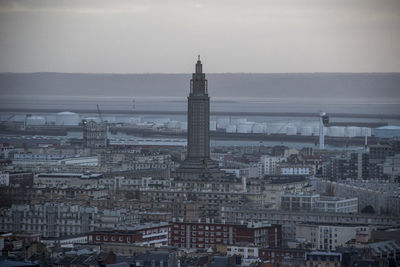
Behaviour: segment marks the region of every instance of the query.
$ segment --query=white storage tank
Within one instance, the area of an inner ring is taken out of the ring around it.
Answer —
[[[312,135],[315,136],[319,136],[319,127],[313,127],[312,130]],[[327,127],[324,127],[324,131],[325,135],[327,135],[327,131],[328,131]]]
[[[313,128],[311,127],[302,127],[300,131],[301,135],[306,136],[311,136],[313,133]]]
[[[372,132],[371,128],[366,127],[362,127],[361,130],[361,136],[369,136],[367,137],[371,136]]]
[[[178,121],[170,121],[166,123],[167,128],[170,129],[180,129],[180,122]]]
[[[31,116],[26,118],[26,124],[29,126],[36,126],[45,125],[46,123],[46,119],[44,117],[40,116]]]
[[[286,133],[286,126],[285,128],[286,123],[280,122],[271,122],[273,123],[268,123],[267,132],[270,134],[282,133]]]
[[[72,126],[79,125],[80,121],[80,117],[77,113],[71,112],[65,111],[67,112],[61,112],[56,114],[56,125],[61,125]]]
[[[187,131],[187,122],[181,122],[180,125],[180,130],[185,131]]]
[[[252,132],[253,124],[254,123],[250,123],[249,122],[245,123],[240,123],[237,127],[237,132],[240,133],[250,133]]]
[[[217,122],[215,121],[210,121],[210,125],[209,130],[212,131],[216,131],[217,127]]]
[[[222,129],[226,129],[230,124],[230,118],[228,117],[224,117],[220,118],[217,118],[217,127]]]
[[[297,127],[293,126],[290,126],[286,127],[286,134],[289,135],[296,135],[297,133]]]
[[[361,134],[361,129],[358,127],[350,126],[345,128],[345,136],[348,137],[353,137],[360,136]]]
[[[264,123],[257,123],[253,125],[252,132],[255,133],[266,133],[267,127],[268,126]]]
[[[247,119],[245,118],[232,118],[231,120],[231,124],[240,125],[238,124],[246,123],[247,121]]]
[[[328,134],[328,136],[337,137],[344,137],[344,127],[336,126],[331,126],[333,127],[329,127]]]
[[[226,129],[226,132],[229,133],[236,133],[237,129],[236,125],[228,125]]]
[[[375,129],[375,135],[378,137],[383,138],[387,138],[400,137],[400,126],[391,125],[389,126],[385,126],[379,127]]]

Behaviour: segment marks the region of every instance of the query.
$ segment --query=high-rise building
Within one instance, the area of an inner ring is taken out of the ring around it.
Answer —
[[[202,71],[202,65],[199,55],[195,68],[195,73],[192,74],[192,78],[190,82],[190,93],[188,97],[188,123],[187,146],[187,156],[181,167],[176,172],[176,176],[183,178],[214,177],[222,175],[216,162],[210,159],[210,135],[209,131],[210,111],[210,98],[208,94],[208,84],[205,75]]]
[[[104,122],[98,123],[94,121],[90,120],[91,121],[84,121],[83,124],[83,137],[85,145],[88,148],[103,148],[107,147],[107,133],[108,127],[107,122]]]

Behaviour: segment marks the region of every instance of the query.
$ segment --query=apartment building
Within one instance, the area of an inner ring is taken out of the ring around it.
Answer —
[[[337,246],[345,246],[347,242],[351,240],[356,238],[357,228],[361,225],[349,225],[318,223],[311,223],[303,224],[299,223],[301,224],[296,224],[296,240],[303,240],[307,243],[310,244],[312,249],[317,250],[331,251],[335,251]]]
[[[358,198],[343,198],[335,197],[321,196],[315,193],[300,193],[298,194],[283,194],[281,197],[281,210],[298,211],[315,211],[336,213],[340,212],[349,213],[358,213]]]
[[[241,243],[245,244],[249,244],[257,246],[277,247],[281,246],[281,230],[279,225],[272,225],[264,223],[236,224],[228,224],[208,222],[173,222],[171,226],[171,234],[169,242],[169,245],[181,248],[192,248],[205,249],[219,245],[233,245]]]
[[[134,227],[130,227],[125,230],[96,231],[88,233],[88,243],[93,244],[104,244],[108,243],[129,244],[133,244],[147,246],[153,246],[168,245],[169,232],[171,228],[171,225],[167,223],[160,223],[158,224],[150,223],[148,224],[141,225]]]
[[[266,221],[269,223],[282,225],[283,241],[285,244],[289,241],[295,241],[296,237],[296,223],[311,223],[315,222],[322,223],[349,224],[353,225],[358,224],[364,225],[365,224],[376,226],[390,226],[400,224],[400,217],[396,216],[375,215],[367,214],[337,213],[316,212],[302,211],[285,211],[261,208],[261,206],[250,204],[240,206],[234,205],[226,205],[221,208],[221,219],[230,223],[239,223],[243,221],[249,222],[254,221]]]

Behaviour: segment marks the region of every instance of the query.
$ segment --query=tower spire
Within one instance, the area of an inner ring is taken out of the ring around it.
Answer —
[[[200,60],[200,55],[198,55],[198,59],[195,65],[195,70],[190,81],[190,92],[188,98],[188,117],[187,150],[187,157],[179,169],[176,173],[185,177],[192,177],[197,178],[207,176],[217,177],[223,174],[219,171],[218,164],[210,158],[210,135],[209,131],[210,119],[210,97],[208,96],[207,81],[206,76],[202,70],[202,64]]]

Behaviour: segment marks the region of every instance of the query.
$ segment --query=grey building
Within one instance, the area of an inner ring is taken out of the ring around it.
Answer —
[[[190,82],[190,93],[188,99],[188,119],[187,150],[187,156],[180,168],[176,172],[174,176],[184,178],[214,177],[219,177],[223,175],[219,169],[217,163],[210,158],[210,135],[209,131],[210,109],[210,98],[208,94],[208,84],[205,75],[202,71],[202,64],[199,57],[195,67],[195,73],[192,74],[192,78]]]
[[[107,135],[108,127],[107,122],[96,123],[95,121],[84,121],[83,124],[83,137],[85,144],[86,148],[103,148],[107,146]]]

